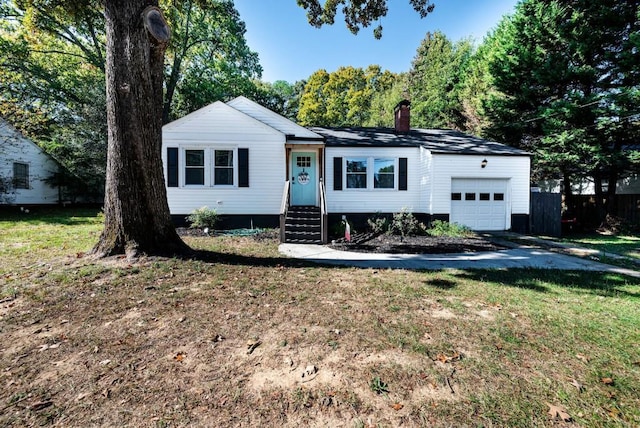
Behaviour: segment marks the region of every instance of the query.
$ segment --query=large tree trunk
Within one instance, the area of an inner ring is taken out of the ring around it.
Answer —
[[[107,96],[108,151],[105,199],[105,225],[99,241],[92,252],[99,256],[122,254],[132,257],[142,254],[175,254],[189,250],[177,234],[171,220],[166,196],[161,157],[162,123],[162,94],[163,60],[166,43],[153,38],[144,26],[142,14],[147,6],[157,6],[158,0],[105,0],[105,9],[107,44],[106,79]]]

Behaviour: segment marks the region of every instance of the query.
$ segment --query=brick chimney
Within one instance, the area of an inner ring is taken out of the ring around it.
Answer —
[[[395,134],[408,134],[410,131],[410,101],[405,99],[401,101],[396,105],[394,109],[395,125]]]

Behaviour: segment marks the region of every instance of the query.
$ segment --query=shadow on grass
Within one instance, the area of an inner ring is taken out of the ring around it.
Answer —
[[[100,208],[94,207],[85,207],[81,208],[73,207],[66,208],[60,207],[32,207],[28,208],[28,212],[22,211],[17,207],[4,207],[0,209],[0,221],[10,221],[19,223],[46,224],[58,224],[72,226],[90,224],[96,224],[96,217],[100,212]]]
[[[429,279],[424,282],[426,285],[432,287],[444,290],[454,289],[457,285],[456,281],[452,281],[447,279],[437,278],[433,278],[435,279]]]
[[[640,279],[625,276],[612,273],[601,273],[589,271],[567,271],[544,269],[508,269],[504,270],[467,270],[452,274],[455,279],[439,278],[433,278],[425,279],[424,285],[443,290],[453,290],[459,285],[457,279],[461,281],[489,282],[500,285],[530,290],[541,293],[553,293],[556,287],[608,297],[619,297],[640,299],[640,288],[636,291],[631,291],[628,287],[640,287]],[[221,253],[204,250],[197,250],[189,255],[178,257],[185,260],[196,260],[212,264],[245,265],[272,268],[316,268],[347,269],[351,267],[320,263],[285,257],[272,257],[250,256],[228,253]]]
[[[569,271],[542,269],[510,269],[508,270],[468,270],[454,275],[458,278],[480,282],[487,282],[545,293],[554,292],[553,288],[557,287],[579,291],[607,297],[623,297],[640,299],[640,291],[628,291],[628,287],[640,287],[640,279],[625,276],[612,273],[601,273],[589,271]]]
[[[329,267],[334,268],[345,268],[348,266],[336,266],[327,264],[325,265],[310,261],[299,259],[283,257],[273,257],[251,256],[243,255],[232,253],[223,253],[206,250],[194,250],[186,254],[173,256],[182,260],[195,260],[214,264],[241,265],[261,267],[282,268],[282,267],[293,268]]]

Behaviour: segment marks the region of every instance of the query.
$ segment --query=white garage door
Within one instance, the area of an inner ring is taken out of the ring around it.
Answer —
[[[450,221],[464,225],[474,230],[507,230],[507,199],[508,180],[504,179],[454,179],[452,181]]]

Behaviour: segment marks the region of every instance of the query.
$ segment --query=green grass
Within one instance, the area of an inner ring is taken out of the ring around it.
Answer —
[[[614,254],[636,259],[640,259],[640,236],[622,236],[614,235],[590,234],[588,235],[583,235],[569,236],[563,239],[564,242],[573,242],[588,248],[596,249],[602,252],[605,256],[608,254]]]
[[[118,258],[99,260],[76,256],[90,249],[98,237],[102,221],[95,211],[56,210],[0,218],[0,301],[0,369],[3,384],[0,393],[0,426],[33,426],[52,423],[64,426],[232,426],[307,426],[312,425],[381,426],[557,426],[563,424],[549,419],[547,403],[563,407],[579,427],[625,427],[640,426],[640,280],[617,274],[529,269],[424,271],[327,267],[285,258],[277,253],[277,242],[246,237],[186,237],[188,244],[202,253],[197,259],[146,258],[134,263]],[[317,378],[301,383],[299,372],[309,365],[318,367]],[[52,401],[47,409],[37,410],[38,402]],[[248,355],[247,343],[262,342]],[[185,361],[173,359],[180,352]]]
[[[89,251],[97,241],[102,225],[102,217],[98,209],[90,209],[32,208],[29,213],[11,210],[0,210],[0,259],[4,261],[0,266],[0,275],[16,273],[16,269],[26,266],[30,263],[47,260],[57,254],[75,254]]]

